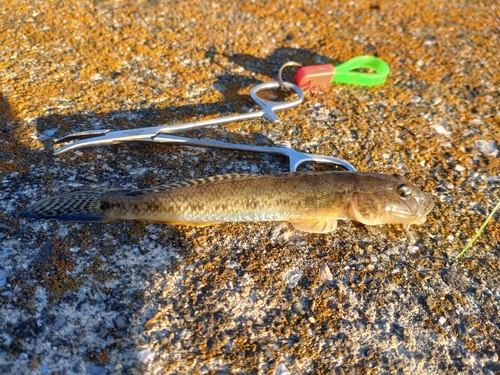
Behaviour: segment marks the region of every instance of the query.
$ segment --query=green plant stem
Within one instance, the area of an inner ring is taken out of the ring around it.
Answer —
[[[490,221],[495,213],[500,207],[500,201],[499,201],[487,218],[471,240],[469,242],[456,257],[455,260],[458,260],[473,244],[481,234],[484,230],[486,226]]]

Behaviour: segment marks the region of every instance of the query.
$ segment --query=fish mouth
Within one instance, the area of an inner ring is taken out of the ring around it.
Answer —
[[[414,224],[422,224],[426,222],[428,213],[434,208],[434,203],[426,194],[418,192],[411,199],[402,199],[400,196],[395,199],[393,194],[382,195],[377,197],[379,199],[368,199],[362,194],[351,197],[351,203],[348,216],[366,225],[387,224],[403,224],[407,225]]]
[[[434,202],[431,200],[429,200],[426,205],[423,211],[423,214],[426,215],[430,213],[430,212],[434,207]]]
[[[434,207],[434,203],[432,200],[428,199],[426,200],[425,201],[425,206],[424,206],[420,209],[413,215],[413,219],[408,222],[408,224],[415,224],[420,225],[425,223],[427,219],[427,216],[433,208]]]
[[[392,217],[394,223],[399,223],[408,225],[413,224],[421,225],[425,223],[427,219],[427,214],[433,209],[434,205],[433,201],[429,199],[420,199],[412,204],[406,201],[404,206],[393,206],[388,209],[386,208],[385,212],[381,213]]]

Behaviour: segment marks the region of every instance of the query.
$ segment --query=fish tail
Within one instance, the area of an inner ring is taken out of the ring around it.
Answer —
[[[83,222],[103,222],[116,221],[106,215],[106,205],[102,200],[110,189],[95,189],[91,190],[79,191],[74,193],[61,195],[47,198],[40,201],[19,213],[32,219],[57,220]]]

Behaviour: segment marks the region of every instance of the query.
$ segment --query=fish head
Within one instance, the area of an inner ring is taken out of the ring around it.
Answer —
[[[434,204],[430,196],[401,176],[397,175],[391,175],[384,178],[374,187],[365,191],[360,190],[353,193],[349,210],[350,216],[356,220],[366,225],[389,224],[402,224],[406,225],[415,224],[422,224],[426,221],[427,215],[432,209]]]

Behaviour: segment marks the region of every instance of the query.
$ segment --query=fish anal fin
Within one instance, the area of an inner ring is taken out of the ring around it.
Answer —
[[[294,228],[298,230],[310,233],[328,233],[334,231],[337,227],[337,220],[329,220],[327,221],[303,221],[305,222],[290,221]]]
[[[187,226],[204,227],[211,226],[219,224],[223,223],[221,222],[215,222],[217,221],[211,222],[203,222],[205,221],[199,222],[182,221],[174,220],[163,220],[159,219],[161,220],[147,220],[149,221],[153,221],[157,223],[174,225]]]

